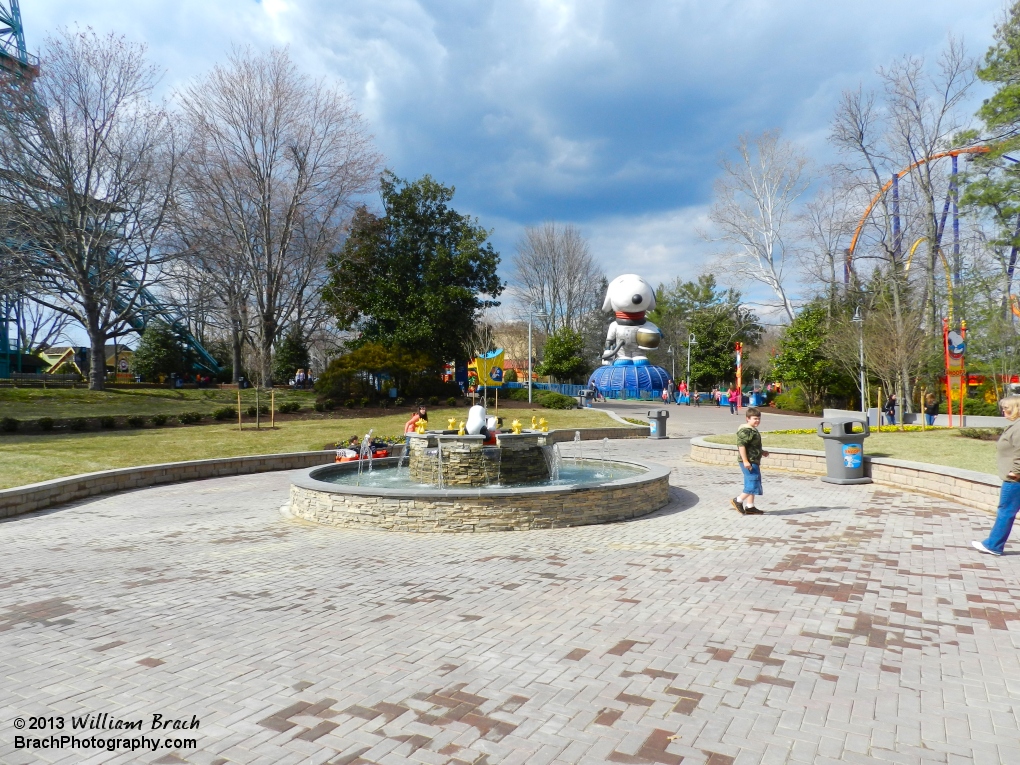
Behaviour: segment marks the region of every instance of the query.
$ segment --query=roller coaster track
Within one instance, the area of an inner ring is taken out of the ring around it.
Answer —
[[[852,269],[853,260],[858,242],[864,227],[875,207],[888,192],[898,184],[899,179],[907,175],[920,166],[943,158],[950,157],[954,160],[953,168],[954,180],[951,186],[943,213],[943,225],[949,209],[950,197],[954,199],[954,229],[957,211],[955,202],[956,184],[956,158],[961,155],[982,154],[990,151],[989,146],[974,146],[941,152],[917,161],[893,175],[872,198],[861,217],[857,225],[850,245],[846,252],[846,263],[845,278],[849,281],[849,274]],[[897,232],[893,235],[898,237],[898,212],[894,212],[895,219],[894,226]],[[936,248],[940,243],[936,242]]]

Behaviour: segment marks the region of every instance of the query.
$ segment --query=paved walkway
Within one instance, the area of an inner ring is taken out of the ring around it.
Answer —
[[[741,517],[727,506],[738,471],[690,464],[687,440],[610,442],[607,452],[673,465],[674,501],[655,515],[624,524],[522,533],[434,536],[335,530],[283,519],[288,474],[219,479],[119,494],[0,524],[0,762],[393,764],[626,763],[1020,763],[1020,608],[1020,556],[982,557],[967,546],[989,525],[989,516],[942,501],[873,487],[834,487],[806,477],[765,473],[764,517]],[[13,727],[16,717],[71,718],[89,713],[93,722],[143,720],[145,730],[99,734],[151,736],[170,746],[157,752],[111,753],[65,749],[14,750],[15,735],[42,735]],[[151,732],[153,715],[200,723],[195,730]]]

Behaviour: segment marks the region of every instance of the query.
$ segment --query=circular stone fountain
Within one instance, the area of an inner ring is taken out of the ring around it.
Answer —
[[[635,462],[559,458],[555,433],[497,434],[495,445],[485,445],[483,436],[460,436],[448,431],[408,435],[407,456],[374,460],[369,467],[364,461],[321,466],[304,471],[292,482],[289,511],[293,516],[336,527],[422,532],[464,532],[509,531],[597,524],[636,518],[661,508],[669,501],[669,468]]]

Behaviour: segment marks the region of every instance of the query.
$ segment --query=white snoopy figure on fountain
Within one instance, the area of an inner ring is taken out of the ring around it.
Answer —
[[[605,350],[602,356],[604,365],[646,365],[650,363],[643,351],[658,348],[661,340],[661,332],[656,325],[645,318],[646,312],[654,309],[656,305],[654,290],[649,283],[636,274],[624,274],[610,282],[603,306],[603,312],[614,312],[615,318],[608,330]]]

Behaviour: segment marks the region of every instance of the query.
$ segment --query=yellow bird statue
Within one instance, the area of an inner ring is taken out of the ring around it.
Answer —
[[[415,432],[418,434],[425,434],[428,424],[427,420],[421,419],[415,424]]]
[[[462,436],[466,435],[465,421],[460,421],[459,426],[458,433],[456,433],[460,436]]]
[[[522,425],[518,419],[514,419],[511,424],[511,429],[513,434],[521,434],[522,430]]]

